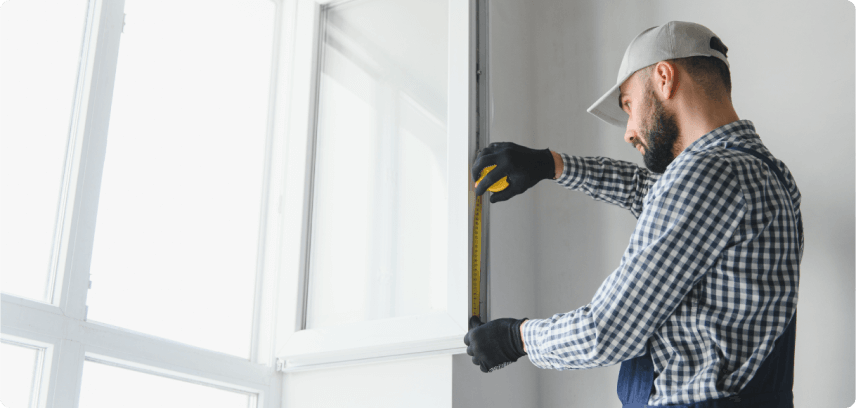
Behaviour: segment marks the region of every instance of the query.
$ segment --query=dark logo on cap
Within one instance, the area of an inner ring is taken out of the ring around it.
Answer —
[[[727,53],[728,49],[722,42],[718,37],[712,37],[710,40],[710,45],[709,45],[711,49],[718,51],[727,57]]]

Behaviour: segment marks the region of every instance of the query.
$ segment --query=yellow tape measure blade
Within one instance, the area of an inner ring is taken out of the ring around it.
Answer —
[[[481,272],[481,242],[482,228],[481,224],[482,206],[482,196],[476,197],[476,205],[474,214],[473,235],[472,272],[472,316],[480,316],[480,294]]]

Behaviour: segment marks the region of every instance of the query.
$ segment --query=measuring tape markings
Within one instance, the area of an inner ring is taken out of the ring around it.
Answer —
[[[481,261],[482,223],[482,196],[477,196],[473,223],[473,242],[472,265],[472,315],[481,317],[480,313]],[[507,177],[503,177],[487,189],[492,192],[498,192],[508,187]],[[494,165],[483,168],[476,185],[492,170],[497,167]]]
[[[472,273],[472,316],[480,316],[480,295],[481,273],[481,233],[482,225],[481,221],[482,209],[482,196],[477,196],[474,216],[473,233]]]

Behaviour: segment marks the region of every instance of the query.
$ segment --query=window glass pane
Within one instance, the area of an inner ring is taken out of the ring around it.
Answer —
[[[249,357],[264,163],[274,16],[274,4],[267,0],[125,0],[126,25],[121,41],[91,267],[92,288],[88,298],[90,319],[205,348],[245,357]]]
[[[84,361],[79,407],[249,407],[250,395],[228,391],[209,386],[154,375],[89,361]]]
[[[51,278],[51,259],[71,115],[83,35],[87,2],[83,0],[15,0],[6,2],[0,8],[0,210],[0,284],[3,292],[41,301],[49,301]]]
[[[336,324],[418,314],[445,309],[446,239],[446,143],[448,10],[446,2],[429,0],[360,0],[330,8],[327,13],[320,82],[310,252],[310,278],[307,326],[313,328]]]
[[[0,360],[2,364],[0,372],[2,379],[0,383],[0,402],[7,407],[30,407],[35,406],[37,402],[30,402],[36,382],[36,376],[39,372],[38,367],[41,350],[36,348],[31,348],[14,345],[3,342],[0,346]]]

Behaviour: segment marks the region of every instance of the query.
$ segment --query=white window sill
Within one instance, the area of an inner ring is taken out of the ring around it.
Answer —
[[[378,320],[317,329],[310,329],[296,332],[281,347],[278,354],[281,370],[286,372],[354,365],[396,359],[403,359],[440,354],[453,354],[464,353],[466,349],[463,340],[466,330],[455,323],[451,316],[444,312],[425,315]]]

